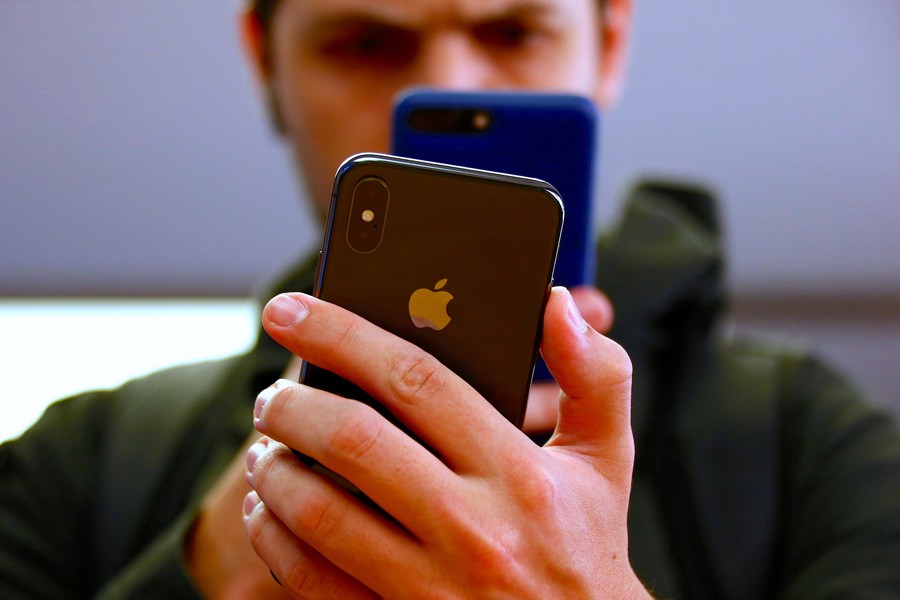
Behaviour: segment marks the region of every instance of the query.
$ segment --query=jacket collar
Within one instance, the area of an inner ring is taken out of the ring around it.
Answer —
[[[653,417],[665,413],[670,407],[663,405],[674,395],[667,393],[685,369],[696,367],[706,352],[726,302],[722,278],[724,261],[716,202],[712,195],[702,188],[662,182],[645,182],[635,186],[628,196],[620,219],[600,240],[598,253],[597,286],[608,294],[615,308],[615,323],[609,335],[627,350],[635,367],[632,423],[638,446],[642,445]]]

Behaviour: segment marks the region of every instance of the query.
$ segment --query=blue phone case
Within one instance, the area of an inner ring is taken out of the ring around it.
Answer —
[[[400,156],[537,178],[549,182],[560,192],[565,210],[565,219],[554,276],[555,283],[569,287],[594,283],[595,253],[593,230],[593,205],[600,120],[598,112],[591,100],[576,95],[523,92],[464,92],[414,89],[400,97],[395,106],[392,133],[392,152]],[[539,361],[535,374],[537,380],[551,379],[543,361]]]

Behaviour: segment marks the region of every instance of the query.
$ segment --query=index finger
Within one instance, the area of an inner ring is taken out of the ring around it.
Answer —
[[[467,383],[432,356],[410,343],[337,306],[304,294],[294,293],[276,296],[263,311],[263,325],[273,338],[296,355],[353,383],[380,402],[426,444],[434,450],[456,471],[483,471],[505,455],[500,449],[529,440]]]

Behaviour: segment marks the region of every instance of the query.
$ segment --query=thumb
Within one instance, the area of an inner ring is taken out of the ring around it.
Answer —
[[[632,369],[630,358],[620,345],[591,328],[581,315],[568,290],[562,287],[554,287],[545,312],[541,351],[545,362],[561,389],[559,418],[555,432],[547,446],[563,447],[595,458],[627,460],[629,467],[633,457],[633,438],[630,424]]]

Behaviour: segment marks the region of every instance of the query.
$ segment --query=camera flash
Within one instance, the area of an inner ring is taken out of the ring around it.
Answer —
[[[371,210],[367,209],[362,212],[361,217],[364,222],[369,223],[373,221],[375,217],[375,213]]]

